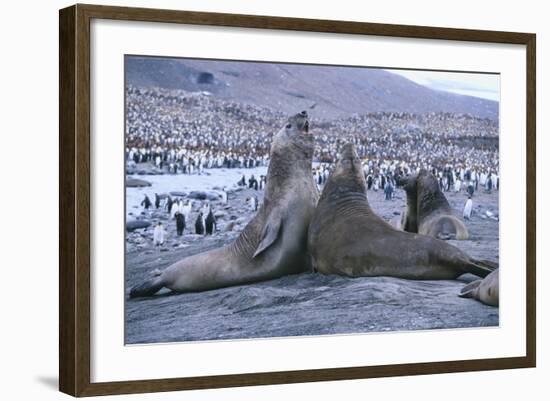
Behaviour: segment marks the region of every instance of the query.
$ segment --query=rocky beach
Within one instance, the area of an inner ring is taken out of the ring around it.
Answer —
[[[370,205],[388,223],[397,219],[406,207],[405,191],[396,189],[393,199],[385,200],[384,190],[396,187],[396,178],[426,169],[436,176],[455,214],[461,219],[467,196],[465,185],[475,183],[472,219],[465,222],[470,234],[468,241],[449,241],[475,258],[499,261],[499,155],[499,101],[456,93],[417,83],[390,69],[296,64],[126,56],[125,61],[125,161],[126,165],[125,340],[128,344],[241,339],[270,337],[486,327],[499,325],[499,309],[474,300],[457,297],[462,287],[476,277],[466,275],[451,281],[410,281],[389,277],[355,278],[309,273],[282,277],[274,280],[195,293],[173,294],[165,289],[153,297],[129,299],[129,290],[182,258],[232,243],[254,215],[252,197],[262,202],[261,177],[266,175],[274,135],[282,129],[292,129],[289,116],[308,113],[307,131],[314,139],[312,180],[319,184],[325,183],[345,143],[353,143],[363,167]],[[194,225],[200,210],[208,211],[207,201],[218,223],[213,235],[196,235]],[[187,221],[182,237],[177,235],[176,224],[164,204],[168,197],[184,200],[178,206]],[[476,75],[430,72],[430,78],[477,88]],[[499,79],[484,74],[492,93],[499,94]],[[154,226],[156,230],[159,247],[154,244]],[[228,202],[221,201],[224,187]],[[247,185],[236,185],[244,178]],[[450,191],[456,184],[460,192]]]
[[[387,277],[355,278],[308,273],[283,277],[275,280],[197,293],[174,294],[166,290],[151,298],[127,299],[125,341],[129,344],[334,334],[413,330],[423,330],[499,326],[498,308],[488,306],[471,299],[462,299],[457,296],[461,288],[475,276],[466,275],[452,281],[413,281]],[[127,188],[127,216],[128,230],[126,234],[126,291],[146,278],[156,269],[163,269],[181,258],[230,243],[236,238],[254,213],[247,205],[246,198],[256,196],[261,201],[263,192],[234,185],[242,175],[266,173],[264,168],[254,169],[212,169],[203,176],[150,175],[128,178],[143,179],[145,183]],[[474,214],[466,223],[471,239],[450,242],[477,258],[499,261],[498,191],[489,194],[479,190],[474,196]],[[139,204],[146,193],[153,201],[155,192],[192,200],[193,210],[183,236],[176,236],[176,225],[164,208],[144,210]],[[374,210],[387,221],[395,219],[406,207],[405,192],[398,189],[393,200],[385,201],[383,191],[368,191],[369,200]],[[211,236],[194,235],[194,221],[204,201],[209,201],[217,221],[217,232]],[[467,197],[465,193],[445,192],[456,214],[460,216]],[[163,246],[155,247],[153,243],[153,223],[162,222],[166,230],[166,240]],[[228,203],[223,205],[220,194],[222,185],[228,187]]]

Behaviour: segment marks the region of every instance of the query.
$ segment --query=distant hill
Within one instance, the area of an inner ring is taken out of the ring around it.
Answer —
[[[381,69],[349,67],[329,67],[293,64],[220,61],[130,56],[126,58],[126,84],[143,87],[158,87],[191,91],[207,91],[220,98],[263,106],[288,114],[314,106],[311,115],[328,119],[372,112],[386,111],[419,113],[436,112],[467,113],[482,118],[498,119],[499,102],[434,90],[415,83],[403,77]]]

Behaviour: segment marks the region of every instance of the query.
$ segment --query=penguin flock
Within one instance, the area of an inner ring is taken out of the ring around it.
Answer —
[[[182,237],[186,230],[194,234],[206,236],[215,234],[218,230],[216,218],[213,209],[208,201],[204,202],[200,208],[197,216],[194,221],[194,228],[191,214],[193,209],[193,205],[191,199],[173,198],[171,195],[155,193],[155,198],[153,203],[148,195],[144,195],[141,205],[146,212],[154,207],[157,210],[165,210],[169,215],[169,219],[175,221],[177,236]],[[157,247],[163,245],[166,239],[166,229],[162,222],[158,221],[153,228],[153,244]],[[224,187],[220,193],[221,197],[220,202],[223,206],[228,204],[228,196],[226,187]]]

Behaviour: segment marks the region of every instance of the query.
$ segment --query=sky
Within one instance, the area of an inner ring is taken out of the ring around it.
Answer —
[[[473,96],[498,101],[500,97],[500,75],[496,74],[464,73],[428,71],[400,70],[388,69],[387,71],[403,76],[417,83],[428,87],[432,89]]]

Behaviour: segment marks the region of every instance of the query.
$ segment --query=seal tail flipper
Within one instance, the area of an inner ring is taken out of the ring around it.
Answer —
[[[459,292],[459,297],[466,298],[473,298],[474,296],[474,291],[478,288],[482,281],[483,280],[477,280],[470,283],[461,289],[460,294]]]
[[[476,263],[481,264],[490,268],[493,270],[499,269],[497,268],[499,267],[498,263],[489,260],[481,259],[479,260],[475,260]]]
[[[164,285],[160,277],[157,276],[131,288],[129,296],[131,298],[152,296],[165,286]]]
[[[488,275],[495,270],[498,269],[498,264],[487,260],[470,259],[469,263],[467,263],[464,269],[464,272],[473,274],[482,278],[486,277]]]

